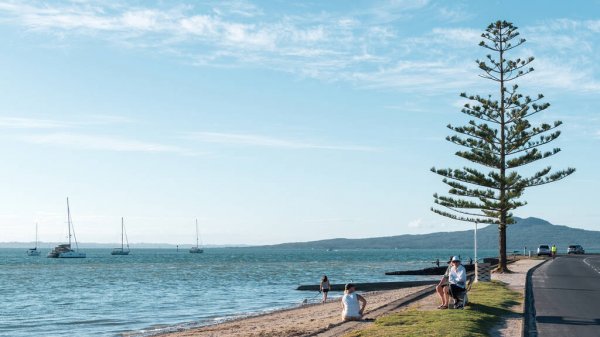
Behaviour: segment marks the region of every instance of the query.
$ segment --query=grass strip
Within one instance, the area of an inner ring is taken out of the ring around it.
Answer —
[[[415,309],[411,309],[379,318],[367,329],[355,331],[345,337],[362,337],[423,336],[464,337],[489,336],[489,332],[500,320],[502,316],[513,314],[512,307],[523,302],[522,295],[509,289],[503,282],[481,282],[474,284],[469,294],[470,305],[463,310],[429,310],[423,311]]]

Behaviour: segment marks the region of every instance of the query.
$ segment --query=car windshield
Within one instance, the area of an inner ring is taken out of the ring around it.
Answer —
[[[546,245],[540,245],[539,248],[542,249],[547,249],[550,248]]]
[[[569,248],[576,248],[578,247],[574,245],[570,245]]]

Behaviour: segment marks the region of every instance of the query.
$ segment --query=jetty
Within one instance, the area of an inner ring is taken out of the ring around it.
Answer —
[[[426,268],[418,270],[411,270],[397,271],[385,272],[385,275],[421,275],[425,276],[428,275],[432,276],[439,275],[444,275],[447,269],[447,266],[442,266],[438,267],[434,267]],[[474,264],[467,264],[463,265],[468,273],[474,271]]]
[[[436,284],[440,281],[438,280],[424,280],[422,281],[415,281],[393,282],[380,282],[358,283],[353,283],[358,291],[371,291],[390,290],[422,286]],[[305,291],[319,291],[321,286],[317,285],[301,285],[296,288],[296,290]],[[345,284],[331,284],[330,287],[330,291],[344,291]]]

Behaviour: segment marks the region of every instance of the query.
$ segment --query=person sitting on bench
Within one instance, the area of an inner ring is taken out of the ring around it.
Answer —
[[[452,266],[448,275],[449,289],[450,294],[455,301],[454,308],[457,309],[464,307],[464,295],[466,291],[466,269],[461,264],[460,258],[457,256],[453,256],[451,262]]]

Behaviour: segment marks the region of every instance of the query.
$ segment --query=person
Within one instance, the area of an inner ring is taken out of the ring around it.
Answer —
[[[438,284],[436,286],[436,291],[441,300],[442,304],[436,308],[440,309],[447,309],[448,307],[449,298],[448,289],[448,278],[451,266],[451,261],[452,257],[450,257],[450,258],[447,262],[448,266],[442,278]]]
[[[362,296],[356,293],[355,285],[351,283],[345,284],[345,289],[344,294],[341,301],[342,307],[342,320],[344,321],[361,320],[367,303],[366,299]]]
[[[322,303],[325,303],[327,300],[328,293],[330,289],[330,284],[327,276],[325,275],[323,275],[323,276],[320,283],[320,291],[323,294]]]
[[[556,245],[554,243],[551,248],[552,259],[554,259],[556,255],[557,251]]]
[[[464,307],[463,299],[466,288],[466,269],[461,265],[460,256],[454,256],[451,260],[452,265],[449,272],[448,278],[450,295],[454,298],[455,302],[454,308],[457,309]]]

